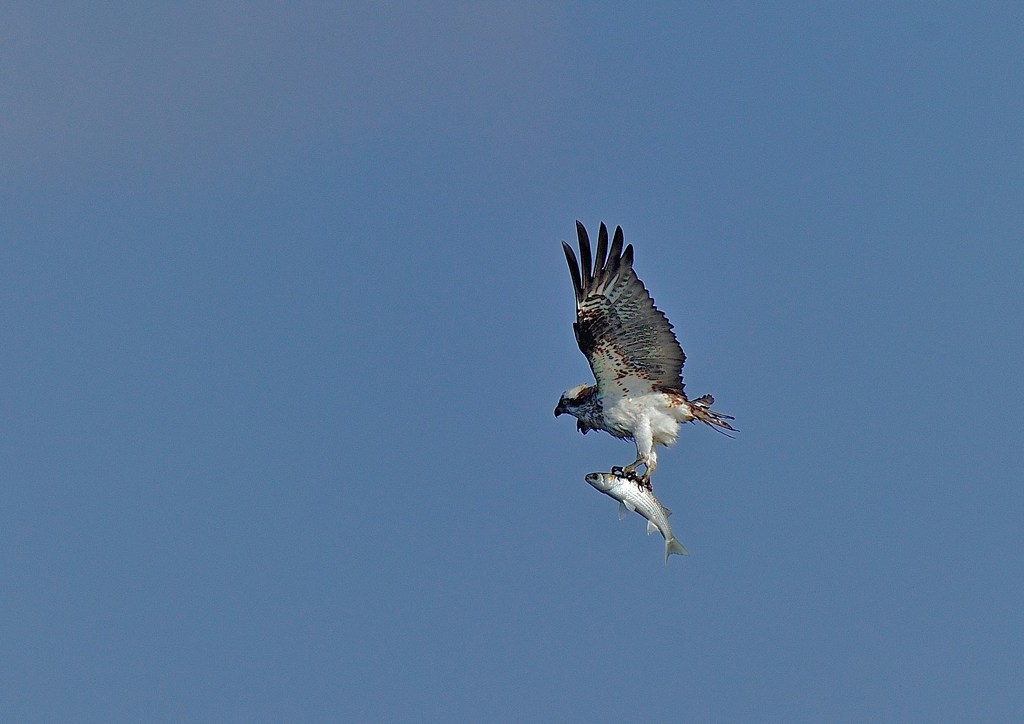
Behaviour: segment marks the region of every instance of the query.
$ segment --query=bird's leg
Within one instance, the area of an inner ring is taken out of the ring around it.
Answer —
[[[649,490],[654,490],[650,480],[651,476],[656,466],[656,461],[652,459],[647,459],[639,458],[632,463],[624,468],[619,466],[612,466],[611,473],[617,476],[629,478],[638,484],[642,488]],[[637,468],[642,465],[644,466],[644,472],[640,474],[636,472]]]
[[[617,466],[613,466],[611,470],[612,474],[621,477],[626,477],[632,479],[636,479],[636,468],[643,462],[639,460],[625,467]]]
[[[644,473],[640,474],[636,473],[635,470],[631,471],[628,476],[631,480],[637,484],[640,489],[645,489],[653,492],[653,486],[650,481],[650,469],[645,467]]]
[[[651,466],[649,462],[641,459],[638,459],[631,464],[625,467],[617,466],[613,466],[611,472],[616,476],[629,478],[643,488],[653,489],[649,481],[650,476]],[[645,467],[644,473],[638,474],[636,471],[641,464]]]
[[[649,490],[653,490],[653,487],[650,481],[650,479],[656,467],[656,458],[652,456],[645,461],[645,469],[642,478],[642,486],[647,488]]]
[[[651,489],[650,478],[656,465],[656,453],[649,420],[645,418],[640,420],[634,433],[637,453],[636,460],[623,470],[623,474],[636,482],[642,488]],[[635,472],[640,465],[644,465],[644,472],[641,476]]]

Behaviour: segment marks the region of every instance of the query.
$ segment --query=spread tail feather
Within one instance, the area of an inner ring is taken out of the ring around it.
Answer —
[[[681,555],[688,555],[688,551],[674,536],[666,541],[665,556],[665,562],[667,566],[669,556],[674,553]]]
[[[710,409],[710,405],[714,404],[714,398],[711,394],[706,394],[690,402],[690,410],[696,419],[713,428],[723,428],[730,431],[739,432],[727,421],[736,419],[732,416],[728,415]],[[716,430],[730,437],[732,437],[720,429]]]

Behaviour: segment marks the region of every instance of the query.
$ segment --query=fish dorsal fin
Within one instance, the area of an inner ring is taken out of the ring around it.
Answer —
[[[656,525],[651,521],[647,521],[647,535],[649,536],[658,529]]]
[[[662,509],[667,517],[671,516],[672,515],[672,511],[670,509],[666,508],[663,505]]]

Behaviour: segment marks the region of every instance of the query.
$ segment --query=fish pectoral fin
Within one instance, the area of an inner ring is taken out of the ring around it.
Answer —
[[[631,510],[632,511],[636,509],[628,505],[624,502],[620,501],[618,509],[618,519],[621,520],[625,518]]]
[[[651,521],[647,521],[647,535],[650,536],[654,532],[658,530],[657,526]]]

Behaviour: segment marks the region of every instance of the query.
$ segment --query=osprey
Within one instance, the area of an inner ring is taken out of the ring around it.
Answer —
[[[575,291],[576,320],[573,326],[579,348],[587,358],[596,379],[597,385],[579,385],[564,392],[554,411],[556,417],[566,412],[577,418],[577,429],[584,434],[591,430],[603,430],[620,439],[633,439],[637,450],[636,460],[625,468],[613,467],[612,472],[635,478],[642,486],[650,488],[650,478],[657,464],[656,445],[669,446],[676,441],[680,423],[698,420],[713,427],[735,430],[728,421],[735,418],[709,409],[715,399],[709,394],[690,401],[685,394],[681,371],[686,358],[666,316],[656,308],[654,301],[633,270],[633,246],[627,245],[623,251],[623,232],[617,226],[609,249],[606,224],[600,224],[596,253],[592,258],[589,237],[583,224],[577,220],[579,263],[573,250],[564,240],[562,244]],[[643,464],[645,470],[639,476],[635,471]]]

